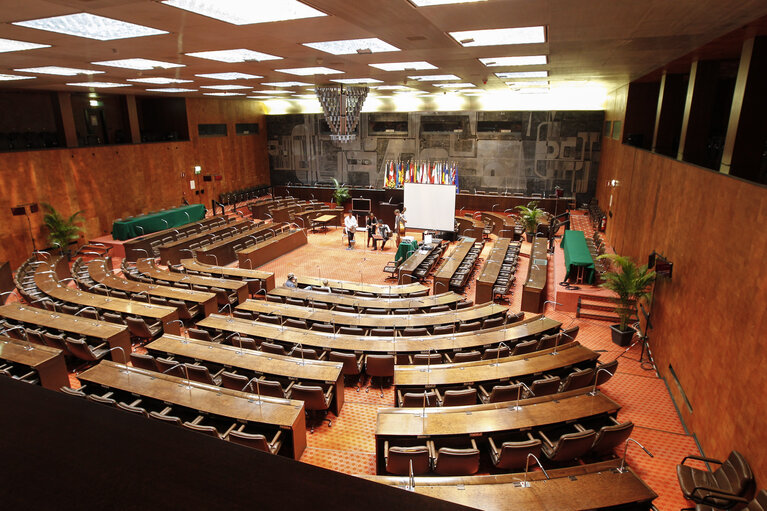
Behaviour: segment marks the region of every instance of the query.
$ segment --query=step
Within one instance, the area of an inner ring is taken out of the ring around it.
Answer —
[[[608,321],[612,323],[618,323],[619,319],[616,315],[606,315],[594,314],[589,312],[585,312],[578,310],[575,317],[579,318],[594,319],[599,320]]]
[[[608,312],[613,312],[615,308],[615,305],[605,304],[597,304],[585,302],[581,302],[578,307],[582,310],[588,310]]]

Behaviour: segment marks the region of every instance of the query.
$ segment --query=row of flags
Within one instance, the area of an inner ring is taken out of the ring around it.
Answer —
[[[440,184],[452,184],[456,186],[456,191],[458,191],[458,179],[457,164],[454,162],[438,161],[440,162],[422,161],[400,161],[390,160],[385,163],[384,184],[384,188],[396,188],[403,187],[405,183]]]

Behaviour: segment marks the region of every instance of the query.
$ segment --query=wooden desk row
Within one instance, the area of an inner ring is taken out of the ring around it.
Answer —
[[[332,306],[339,305],[351,306],[359,310],[370,308],[384,309],[388,311],[395,309],[404,309],[409,308],[424,309],[442,305],[447,305],[453,309],[464,298],[460,295],[452,292],[414,298],[378,298],[364,297],[342,294],[337,294],[297,288],[278,287],[269,291],[269,295],[284,298],[290,298],[303,300],[307,302],[326,303]]]
[[[261,290],[268,292],[275,288],[275,280],[274,273],[257,270],[251,270],[242,268],[221,266],[205,264],[190,258],[188,259],[182,259],[181,263],[186,269],[216,277],[234,280],[241,280],[247,282],[250,293],[253,294]]]
[[[286,432],[294,459],[299,459],[306,446],[305,418],[303,402],[267,397],[256,397],[252,394],[222,388],[164,374],[123,365],[108,361],[103,361],[77,376],[83,384],[101,386],[107,389],[120,391],[183,407],[187,409],[246,424],[250,423],[260,426],[278,427]]]
[[[429,246],[424,246],[420,247],[397,268],[398,276],[398,284],[403,285],[417,282],[417,278],[415,275],[418,270],[432,254],[442,250],[441,243],[433,243]],[[425,268],[424,275],[432,268]]]
[[[549,479],[541,472],[532,470],[526,475],[522,473],[495,475],[451,477],[416,477],[414,492],[469,507],[489,511],[574,511],[615,509],[641,511],[651,509],[651,503],[658,495],[629,468],[623,472],[618,471],[621,461],[617,459],[598,463],[565,468],[548,470]],[[403,488],[410,483],[407,477],[363,475],[359,477],[382,484]],[[526,480],[530,486],[521,485]]]
[[[483,211],[480,216],[484,222],[491,224],[492,228],[492,234],[496,236],[511,238],[516,241],[521,239],[521,237],[524,233],[524,228],[518,224],[515,218],[502,213],[499,213]]]
[[[193,247],[197,247],[209,243],[214,236],[225,236],[249,228],[250,223],[245,221],[236,221],[238,222],[223,223],[211,228],[185,238],[178,238],[171,242],[164,243],[158,247],[161,261],[176,264],[184,257],[188,256]],[[136,260],[141,257],[146,257],[146,254],[132,259]],[[153,254],[149,252],[149,258]]]
[[[301,228],[308,229],[312,227],[312,221],[319,216],[331,215],[335,218],[327,222],[327,224],[333,223],[331,224],[338,226],[342,225],[343,208],[326,208],[324,204],[320,203],[321,207],[316,209],[312,209],[301,212],[298,212],[293,215],[293,219]]]
[[[548,269],[548,258],[547,249],[548,241],[546,238],[536,237],[533,242],[528,265],[528,273],[523,288],[523,292],[521,306],[521,310],[528,312],[541,312],[546,296]]]
[[[353,295],[361,292],[374,294],[379,297],[408,297],[414,294],[428,293],[429,288],[419,283],[412,283],[400,285],[389,285],[371,284],[356,282],[331,279],[324,279],[319,277],[297,276],[297,282],[299,286],[304,287],[308,286],[317,287],[322,286],[323,280],[327,280],[329,286],[334,293],[340,290],[349,291]]]
[[[191,275],[163,270],[157,267],[154,259],[139,259],[137,262],[137,270],[142,274],[154,280],[158,280],[170,282],[178,282],[193,285],[202,286],[209,289],[216,288],[222,289],[228,293],[236,293],[238,303],[242,303],[248,299],[248,288],[247,284],[241,281]]]
[[[307,244],[307,237],[304,229],[297,229],[283,232],[262,242],[240,251],[237,254],[240,267],[254,269],[267,263],[299,247]]]
[[[493,290],[499,275],[502,266],[507,255],[511,253],[519,254],[520,242],[512,242],[510,238],[498,238],[495,243],[485,262],[483,269],[476,281],[475,303],[479,304],[493,301],[494,294]]]
[[[199,362],[206,366],[212,365],[224,368],[229,371],[236,370],[239,374],[246,373],[248,377],[266,375],[297,381],[312,385],[329,385],[335,387],[332,406],[334,415],[338,415],[344,403],[344,384],[342,371],[343,367],[341,363],[316,360],[303,360],[299,358],[289,357],[227,345],[169,335],[165,335],[145,346],[150,354],[166,357],[170,356],[177,360]]]
[[[475,238],[466,237],[460,240],[449,257],[444,260],[434,275],[433,293],[445,292],[449,290],[451,280],[456,273],[463,262],[469,255],[477,241]]]
[[[466,236],[481,239],[483,238],[483,233],[485,226],[484,222],[481,221],[474,218],[470,218],[465,216],[456,216],[455,221],[458,225],[458,234],[461,236]]]
[[[331,324],[337,327],[344,326],[367,328],[386,328],[397,329],[427,327],[431,327],[439,325],[457,325],[463,323],[489,318],[507,313],[507,308],[493,303],[456,310],[449,313],[433,313],[398,315],[385,315],[339,312],[322,309],[314,309],[310,307],[263,301],[248,300],[238,305],[237,309],[263,314],[276,315],[285,318],[302,319],[313,323],[317,322]]]
[[[124,245],[125,257],[130,261],[134,261],[140,257],[152,256],[154,247],[159,245],[162,239],[170,237],[174,240],[182,239],[186,235],[195,232],[207,231],[227,223],[227,219],[223,216],[214,216],[194,223],[174,228],[167,229],[142,236],[126,241]]]
[[[287,229],[287,224],[283,223],[262,223],[259,225],[255,225],[251,222],[247,222],[247,227],[232,235],[226,238],[213,243],[204,245],[194,250],[194,257],[199,261],[206,264],[225,265],[235,262],[239,251],[262,243],[271,236],[276,236]]]
[[[496,345],[503,341],[507,346],[560,329],[561,323],[541,316],[505,327],[482,331],[420,337],[362,337],[354,335],[334,334],[238,319],[214,314],[197,323],[197,327],[230,333],[237,333],[254,338],[273,341],[288,346],[300,343],[306,348],[313,348],[325,351],[333,351],[380,354],[408,354],[425,353],[429,350],[440,353],[450,353],[467,349],[479,349]]]
[[[8,337],[0,336],[0,361],[5,361],[34,370],[39,375],[40,385],[48,389],[57,391],[63,386],[69,386],[69,380],[63,352],[61,350],[37,344],[33,344]]]

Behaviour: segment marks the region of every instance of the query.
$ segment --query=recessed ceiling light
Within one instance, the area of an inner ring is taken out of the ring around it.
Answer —
[[[12,23],[15,25],[103,41],[147,36],[163,34],[167,34],[168,32],[109,18],[86,13],[73,14]]]
[[[70,86],[74,86],[96,88],[107,88],[124,87],[128,87],[132,85],[127,84],[108,82],[78,82],[76,83],[67,83],[66,85]]]
[[[189,56],[230,63],[239,63],[251,61],[261,62],[262,61],[282,59],[282,57],[276,56],[247,49],[232,49],[230,50],[222,50],[187,53],[185,54]]]
[[[464,47],[477,46],[524,44],[542,43],[545,42],[545,30],[543,26],[479,30],[452,32],[448,33]]]
[[[548,87],[549,83],[548,81],[529,81],[525,82],[505,82],[507,86],[514,87],[523,87],[540,86],[544,86]]]
[[[368,38],[366,39],[358,39],[308,43],[303,43],[303,45],[309,47],[328,53],[336,55],[341,55],[358,53],[364,50],[368,50],[364,53],[371,53],[401,51],[400,49],[377,38]]]
[[[518,56],[510,57],[488,58],[480,58],[479,61],[488,67],[513,66],[542,65],[547,64],[547,57],[544,55],[540,55],[536,56]]]
[[[131,58],[129,59],[124,59],[108,61],[101,61],[93,62],[90,64],[121,68],[139,70],[150,70],[155,68],[166,69],[182,67],[186,67],[182,64],[178,64],[152,60],[141,58]]]
[[[172,93],[195,92],[196,90],[197,89],[179,88],[154,88],[152,89],[146,89],[147,91],[152,92]]]
[[[279,94],[277,95],[287,94],[289,95],[294,93],[292,91],[278,90],[253,90],[252,93],[263,94]]]
[[[34,49],[45,48],[50,47],[50,45],[33,43],[26,42],[8,39],[0,38],[0,52],[8,52],[28,50]]]
[[[191,83],[194,80],[188,80],[171,78],[161,77],[148,77],[146,78],[140,78],[128,79],[127,81],[142,83],[153,84],[159,85],[166,84]]]
[[[223,92],[218,92],[214,93],[203,93],[203,95],[210,96],[242,96],[246,95],[243,93]]]
[[[21,76],[4,74],[0,74],[0,81],[13,81],[18,80],[33,79],[36,77]]]
[[[224,80],[253,79],[263,78],[263,76],[257,75],[253,75],[244,73],[236,72],[224,72],[220,73],[198,74],[194,76],[205,78]]]
[[[481,2],[487,0],[411,0],[409,1],[418,7],[422,7],[447,4],[468,3]]]
[[[497,77],[502,79],[517,78],[543,78],[548,76],[548,71],[530,71],[528,72],[509,72],[495,73]]]
[[[307,67],[305,68],[275,69],[277,72],[281,72],[301,76],[318,75],[338,74],[342,74],[345,72],[337,70],[324,67]]]
[[[266,86],[281,87],[292,87],[309,86],[313,84],[303,82],[293,81],[286,81],[284,82],[264,82],[261,84]]]
[[[45,74],[67,76],[75,76],[79,74],[91,75],[92,74],[103,74],[105,71],[87,70],[54,66],[44,66],[42,67],[30,68],[14,69],[15,71],[41,74]]]
[[[412,76],[408,76],[409,79],[425,82],[436,81],[459,80],[462,80],[457,76],[447,74],[449,75],[430,75]]]
[[[205,85],[200,87],[200,88],[220,90],[233,90],[248,89],[252,89],[252,87],[243,85],[226,84],[224,85]]]
[[[414,90],[413,88],[402,85],[383,85],[379,86],[370,87],[377,90]]]
[[[469,83],[460,83],[450,82],[448,83],[436,83],[432,84],[436,87],[447,88],[475,88],[476,85]]]
[[[437,69],[437,67],[425,61],[420,61],[416,62],[400,62],[390,63],[368,64],[371,66],[386,71],[420,70]]]
[[[384,81],[370,78],[356,78],[354,79],[333,79],[329,81],[345,84],[363,84],[378,83],[382,83]]]
[[[242,25],[290,20],[326,16],[326,14],[295,0],[281,0],[277,1],[269,0],[163,0],[162,3],[233,24]]]

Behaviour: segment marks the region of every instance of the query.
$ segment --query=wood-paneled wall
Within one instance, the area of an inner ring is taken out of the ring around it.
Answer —
[[[741,451],[753,466],[760,489],[767,483],[767,451],[764,447],[764,417],[767,410],[767,372],[762,365],[767,357],[765,338],[767,327],[767,237],[764,233],[767,222],[767,188],[609,140],[604,140],[597,196],[603,209],[608,212],[607,239],[617,252],[645,263],[653,249],[674,262],[673,280],[658,279],[652,309],[653,330],[649,333],[652,353],[688,428],[697,435],[706,455],[722,459],[733,449]],[[671,374],[671,365],[693,409],[688,409]],[[618,181],[616,188],[607,184],[614,179]]]
[[[265,117],[255,101],[205,99],[186,99],[190,141],[0,153],[0,181],[2,188],[0,199],[0,260],[10,260],[14,268],[31,254],[32,246],[25,217],[12,217],[9,208],[20,203],[47,202],[66,215],[82,209],[85,219],[83,240],[87,240],[110,233],[113,220],[119,218],[181,204],[184,195],[190,203],[203,203],[209,208],[211,198],[217,198],[219,193],[269,182]],[[228,137],[197,137],[197,123],[227,123]],[[202,166],[203,174],[220,175],[223,180],[206,182],[199,178],[197,186],[205,189],[205,195],[195,195],[189,185],[195,164]],[[32,228],[38,249],[49,246],[46,240],[47,231],[43,227],[42,211],[31,216]],[[237,122],[259,123],[259,134],[242,136],[235,135],[235,126]]]

